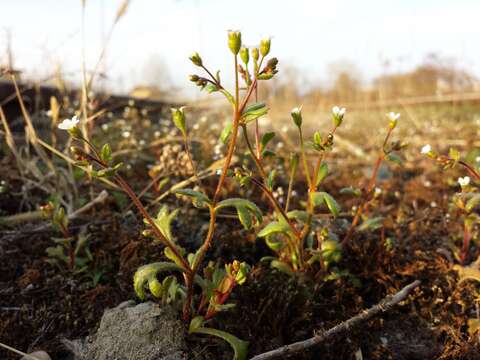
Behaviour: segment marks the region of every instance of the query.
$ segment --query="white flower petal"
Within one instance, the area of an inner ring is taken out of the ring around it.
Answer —
[[[424,154],[429,154],[427,153],[431,152],[432,149],[430,145],[428,144],[424,146],[423,146],[421,150],[421,153]]]

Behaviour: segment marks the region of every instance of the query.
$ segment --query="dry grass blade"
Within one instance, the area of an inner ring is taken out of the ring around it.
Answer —
[[[127,12],[130,1],[131,0],[124,0],[123,2],[118,9],[116,15],[114,22],[117,23],[126,13]]]
[[[40,147],[38,143],[39,139],[37,135],[30,116],[25,106],[16,78],[12,73],[11,78],[14,85],[17,96],[20,106],[23,115],[27,126],[28,132],[27,138],[28,137],[35,150],[40,157],[45,163],[52,172],[56,173],[55,167],[52,162],[48,157],[45,151]]]
[[[156,204],[177,190],[184,188],[191,184],[196,182],[197,180],[201,180],[207,178],[216,174],[218,170],[222,169],[224,162],[224,158],[215,162],[206,169],[199,172],[198,175],[198,179],[195,175],[189,178],[176,184],[156,198],[155,200],[151,202],[150,206]],[[236,163],[237,159],[234,157],[232,160],[232,164]]]
[[[60,157],[72,165],[77,166],[75,161],[53,147],[39,139],[38,138],[38,143],[42,146],[49,150],[51,152]],[[118,186],[109,180],[105,178],[99,178],[99,180],[117,190],[121,190]],[[86,172],[86,173],[91,174],[89,169],[85,167],[79,166],[80,168]]]
[[[2,122],[5,132],[5,139],[8,147],[9,147],[12,152],[14,156],[19,170],[22,174],[23,176],[24,169],[24,165],[20,155],[18,151],[12,134],[4,113],[2,108],[0,105],[0,118]]]
[[[7,345],[0,342],[0,347],[2,347],[10,351],[23,356],[24,357],[28,359],[35,360],[41,360],[36,357],[25,353],[21,351]]]

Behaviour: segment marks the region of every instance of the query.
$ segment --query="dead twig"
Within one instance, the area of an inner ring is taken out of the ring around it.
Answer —
[[[316,345],[355,326],[372,318],[377,315],[384,313],[388,311],[400,302],[406,299],[411,292],[420,285],[420,281],[417,280],[406,286],[394,295],[390,295],[385,298],[379,303],[357,315],[339,324],[327,331],[320,333],[309,339],[283,346],[279,348],[257,355],[249,360],[263,360],[279,358],[284,358],[289,355],[303,351]]]
[[[0,225],[11,226],[23,222],[35,221],[43,219],[43,212],[41,210],[17,214],[4,217],[0,217]],[[76,218],[83,213],[94,207],[95,205],[103,203],[108,197],[108,193],[106,190],[102,190],[94,199],[80,208],[68,215],[68,219],[72,220]],[[38,226],[34,231],[41,231],[47,229],[51,227],[50,223]]]

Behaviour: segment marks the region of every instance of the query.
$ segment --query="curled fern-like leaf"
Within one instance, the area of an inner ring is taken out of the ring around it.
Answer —
[[[140,299],[144,300],[146,296],[145,289],[147,286],[151,293],[157,298],[161,296],[161,292],[162,286],[157,277],[157,273],[176,271],[182,272],[184,270],[177,265],[173,263],[165,262],[157,262],[142,266],[138,268],[134,275],[134,289],[137,295]]]

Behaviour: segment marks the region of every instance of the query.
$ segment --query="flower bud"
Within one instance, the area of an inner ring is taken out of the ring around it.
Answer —
[[[267,56],[270,51],[271,41],[271,39],[269,38],[264,38],[266,39],[262,39],[260,43],[260,52],[263,57]]]
[[[240,57],[246,66],[248,64],[249,60],[249,52],[248,48],[244,47],[243,46],[240,50]]]
[[[142,231],[142,236],[147,237],[152,237],[154,235],[152,230],[148,229],[146,229]]]
[[[387,116],[387,117],[390,121],[389,125],[390,129],[394,129],[396,127],[398,119],[400,118],[400,114],[398,113],[391,112],[385,115]]]
[[[201,78],[197,75],[190,75],[189,78],[190,81],[192,82],[196,82]]]
[[[52,218],[54,211],[54,206],[52,202],[48,202],[47,204],[40,207],[40,211],[41,210],[43,216],[48,219],[48,218]]]
[[[198,52],[194,52],[189,58],[194,65],[201,67],[203,65],[202,60]]]
[[[346,110],[345,108],[339,108],[338,106],[334,106],[332,109],[332,111],[334,126],[336,127],[340,126],[343,120]]]
[[[275,69],[278,63],[278,59],[274,57],[275,58],[271,58],[267,63],[267,67],[273,69]]]
[[[241,39],[241,32],[239,31],[229,31],[228,34],[228,44],[230,49],[234,55],[238,54],[241,47],[242,42]]]
[[[259,52],[258,48],[254,47],[251,50],[251,54],[253,59],[256,61],[258,61],[259,57]]]
[[[301,106],[300,108],[297,107],[293,109],[292,108],[291,115],[295,124],[298,128],[301,128],[302,122]]]
[[[178,109],[176,108],[171,108],[172,119],[175,125],[182,133],[185,137],[186,133],[185,120],[184,107],[182,107]]]

